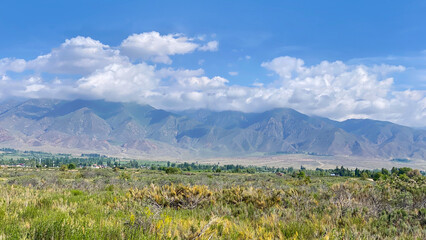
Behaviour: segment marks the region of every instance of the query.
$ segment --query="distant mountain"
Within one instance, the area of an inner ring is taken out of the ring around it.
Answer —
[[[261,113],[246,113],[234,111],[215,112],[207,110],[196,110],[177,112],[170,112],[143,105],[132,103],[117,103],[98,100],[78,100],[70,101],[39,99],[33,99],[22,101],[15,100],[0,103],[0,146],[22,148],[70,149],[85,151],[93,151],[109,154],[150,154],[174,156],[192,155],[203,156],[226,156],[250,154],[260,152],[273,154],[280,153],[305,153],[319,155],[334,155],[357,156],[380,158],[407,158],[426,159],[426,131],[407,127],[383,121],[351,119],[343,122],[339,122],[324,118],[307,116],[292,109],[285,108],[275,109]]]

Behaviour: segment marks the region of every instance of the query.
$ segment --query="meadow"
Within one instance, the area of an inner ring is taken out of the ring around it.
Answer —
[[[184,171],[178,168],[165,167],[161,169],[119,168],[96,169],[86,168],[31,168],[3,167],[0,171],[0,239],[426,239],[426,179],[417,171],[409,169],[397,169],[377,175],[374,181],[365,174],[361,177],[318,174],[311,170],[297,170],[282,173],[251,171],[220,171],[216,170]]]

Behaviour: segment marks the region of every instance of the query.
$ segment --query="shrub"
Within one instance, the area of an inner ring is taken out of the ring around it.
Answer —
[[[76,169],[76,165],[74,163],[70,163],[69,165],[68,163],[68,169]]]
[[[165,172],[168,174],[175,174],[180,173],[181,170],[179,168],[173,167],[169,167],[167,168],[166,168]]]
[[[197,185],[193,186],[186,186],[181,184],[177,185],[171,184],[160,187],[153,185],[144,188],[140,190],[129,190],[131,196],[136,199],[143,200],[148,200],[154,203],[164,207],[180,208],[189,209],[193,209],[200,206],[213,203],[214,201],[214,197],[212,191],[209,190],[207,186],[201,186]]]
[[[222,200],[227,203],[232,204],[239,204],[243,203],[248,205],[252,205],[256,207],[261,209],[274,206],[282,202],[283,191],[279,190],[265,190],[261,188],[245,187],[237,186],[226,189],[223,189],[220,195]]]

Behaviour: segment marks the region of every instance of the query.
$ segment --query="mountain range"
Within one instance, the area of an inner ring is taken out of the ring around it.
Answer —
[[[389,159],[393,158],[426,159],[426,130],[416,129],[388,122],[365,119],[352,119],[341,122],[314,116],[309,116],[288,108],[280,108],[258,113],[247,113],[235,111],[216,112],[207,110],[193,110],[174,112],[157,109],[151,106],[132,103],[109,102],[101,100],[76,100],[70,101],[46,99],[4,100],[0,105],[0,146],[21,149],[41,149],[47,151],[76,151],[120,155],[133,155],[196,156],[233,156],[260,153],[264,154],[301,153],[314,155],[355,156]]]

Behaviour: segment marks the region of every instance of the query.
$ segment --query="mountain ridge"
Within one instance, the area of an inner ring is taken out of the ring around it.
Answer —
[[[278,108],[259,113],[247,113],[235,111],[216,112],[204,109],[169,112],[149,106],[132,103],[109,102],[102,100],[80,100],[30,99],[19,102],[15,100],[10,103],[0,103],[0,146],[41,147],[75,149],[117,154],[131,152],[138,154],[170,154],[223,156],[240,155],[259,153],[269,154],[274,153],[306,153],[318,155],[353,156],[388,159],[393,158],[401,158],[426,159],[426,131],[412,128],[384,121],[365,119],[350,119],[340,122],[320,117],[306,115],[289,108]]]

